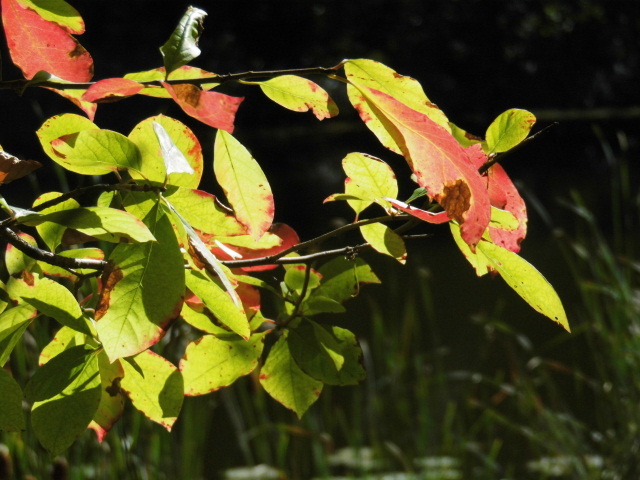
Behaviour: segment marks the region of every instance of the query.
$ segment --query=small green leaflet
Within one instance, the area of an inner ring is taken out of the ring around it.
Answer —
[[[59,138],[86,130],[99,129],[94,123],[85,117],[74,114],[62,114],[50,118],[44,122],[42,126],[38,129],[36,133],[43,149],[48,156],[56,162],[58,157],[53,148],[51,142]]]
[[[188,63],[195,58],[199,56],[201,52],[197,45],[204,28],[203,23],[206,16],[206,12],[195,7],[189,6],[168,40],[160,49],[163,58],[167,76],[174,70]]]
[[[7,370],[0,368],[0,391],[3,393],[0,396],[0,431],[19,431],[26,429],[26,424],[22,407],[22,402],[23,394],[19,385]]]
[[[156,240],[154,236],[143,222],[129,213],[121,210],[105,207],[82,207],[42,214],[38,213],[27,215],[20,219],[23,224],[34,226],[49,222],[73,229],[85,234],[107,242],[119,243],[125,240],[137,242],[148,242]]]
[[[9,274],[14,275],[21,273],[23,271],[30,271],[36,263],[36,260],[26,255],[11,244],[7,244],[5,256],[5,265]],[[32,236],[21,231],[18,236],[32,246],[37,247],[37,242]]]
[[[25,396],[33,405],[31,415],[31,423],[36,436],[44,447],[54,455],[62,453],[85,431],[98,407],[101,395],[101,385],[97,351],[86,345],[80,345],[64,351],[39,368],[26,386]]]
[[[185,387],[185,395],[203,395],[232,384],[240,377],[248,374],[256,368],[263,349],[263,340],[265,332],[258,334],[252,335],[249,341],[243,340],[234,335],[228,335],[221,337],[210,335],[206,335],[188,345],[179,367],[184,379]]]
[[[265,95],[276,103],[290,110],[301,112],[312,110],[315,116],[320,120],[338,115],[338,107],[325,90],[315,83],[307,79],[298,76],[290,75],[282,75],[263,82],[256,82],[260,87]]]
[[[484,255],[494,269],[498,271],[507,284],[537,311],[553,320],[570,332],[569,324],[562,304],[556,292],[546,279],[530,264],[515,253],[486,241],[478,243],[478,248]]]
[[[65,231],[67,227],[51,222],[45,222],[35,226],[38,233],[42,239],[47,245],[53,253],[61,243]],[[46,214],[54,212],[79,208],[80,204],[74,199],[68,199],[53,206],[45,209],[39,213]],[[48,192],[38,197],[32,206],[35,206],[63,195],[58,192]]]
[[[385,197],[395,198],[399,192],[395,175],[389,166],[381,160],[372,156],[360,153],[350,153],[343,159],[342,164],[344,170],[348,177],[352,179],[361,191],[367,192],[366,200],[371,200],[377,202],[385,209],[389,207],[388,202],[382,199]]]
[[[486,132],[486,145],[483,145],[485,154],[506,152],[520,143],[526,138],[536,121],[536,117],[531,113],[525,110],[517,109],[511,109],[502,113],[491,123]]]
[[[145,350],[139,354],[119,361],[124,369],[125,375],[121,382],[121,386],[135,407],[151,420],[161,425],[170,432],[180,412],[184,397],[183,381],[182,376],[176,367],[166,359],[150,350]]]
[[[285,332],[273,346],[260,373],[260,383],[270,396],[286,407],[294,411],[300,419],[307,410],[319,397],[323,388],[323,383],[306,374],[297,364],[291,354],[287,340],[287,332]]]
[[[196,173],[189,164],[186,158],[178,148],[162,125],[157,122],[153,122],[153,128],[159,142],[166,169],[166,174],[167,176],[173,173],[186,173],[191,174]]]

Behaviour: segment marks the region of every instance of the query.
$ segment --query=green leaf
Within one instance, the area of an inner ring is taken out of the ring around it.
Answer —
[[[350,153],[342,161],[343,168],[348,177],[356,183],[360,190],[367,193],[366,199],[374,201],[378,203],[384,208],[389,208],[388,202],[382,199],[385,197],[396,198],[398,193],[398,188],[395,175],[389,166],[381,160],[372,156],[360,153]]]
[[[83,116],[72,114],[63,114],[52,117],[45,121],[41,127],[36,132],[42,147],[46,154],[54,161],[58,161],[58,156],[53,149],[51,142],[61,137],[73,134],[85,130],[93,130],[99,128],[91,121]]]
[[[141,167],[140,153],[135,144],[122,134],[108,130],[98,129],[85,130],[58,138],[51,141],[53,153],[50,157],[64,168],[73,172],[86,175],[101,175],[120,170],[130,170],[139,171]]]
[[[294,291],[299,294],[301,293],[305,283],[305,279],[307,275],[306,271],[307,269],[305,265],[287,265],[284,281],[290,291]],[[307,285],[307,297],[312,290],[319,286],[321,279],[321,277],[317,271],[310,269]]]
[[[175,29],[165,44],[160,48],[163,58],[164,64],[167,74],[180,67],[188,63],[195,58],[199,56],[201,52],[197,45],[199,38],[202,33],[204,19],[207,14],[203,10],[189,6]]]
[[[354,385],[365,379],[365,372],[361,362],[362,353],[354,334],[347,330],[336,327],[326,328],[312,321],[304,320],[296,327],[291,329],[287,339],[292,356],[303,371],[318,380],[331,385]]]
[[[180,187],[168,186],[166,191],[163,195],[188,223],[195,229],[201,232],[213,234],[217,236],[236,236],[246,234],[246,228],[238,222],[231,210],[223,206],[214,195],[208,193],[203,191]]]
[[[486,134],[486,145],[484,149],[485,153],[499,153],[507,151],[519,144],[526,138],[536,121],[536,117],[531,113],[525,110],[517,109],[510,109],[499,115],[491,124],[488,128]]]
[[[507,284],[530,305],[537,311],[558,323],[569,332],[571,330],[561,301],[553,288],[540,272],[525,260],[513,252],[488,242],[484,241],[478,244],[478,248],[485,256],[493,268],[498,271]]]
[[[298,76],[290,75],[282,75],[263,82],[257,82],[266,96],[280,105],[290,110],[301,112],[312,110],[314,115],[320,120],[338,115],[338,107],[325,90],[315,83],[307,79]]]
[[[20,274],[23,271],[31,271],[32,267],[36,264],[36,260],[28,256],[11,244],[7,244],[5,256],[5,265],[9,274],[14,275]],[[38,246],[36,240],[30,235],[21,231],[18,236],[32,246],[36,247]]]
[[[117,243],[124,241],[145,242],[151,242],[157,240],[143,222],[130,213],[121,210],[105,207],[82,207],[42,214],[36,214],[28,215],[22,218],[22,223],[32,226],[36,226],[48,222],[74,229],[85,234],[101,240]]]
[[[477,276],[482,276],[486,274],[490,271],[490,262],[481,251],[476,248],[473,252],[468,244],[462,239],[459,225],[455,221],[451,221],[449,224],[451,232],[455,242],[465,257],[476,271]]]
[[[210,334],[220,335],[229,334],[228,330],[214,323],[213,315],[209,311],[202,308],[202,311],[190,307],[187,302],[184,303],[180,316],[183,320],[191,326],[204,332]]]
[[[451,129],[451,132],[455,139],[459,142],[462,147],[466,148],[475,144],[484,143],[481,138],[469,133],[463,129],[450,122],[449,121],[449,125]]]
[[[124,410],[125,400],[124,396],[120,388],[120,382],[124,375],[124,369],[120,361],[110,363],[104,351],[101,351],[98,356],[101,382],[101,396],[98,408],[89,426],[96,434],[100,442],[102,441],[115,422],[119,420]]]
[[[159,115],[145,119],[133,128],[128,137],[138,148],[141,158],[140,172],[130,171],[132,178],[139,179],[146,179],[153,182],[164,183],[166,179],[168,184],[192,188],[196,188],[200,182],[203,170],[203,158],[201,145],[192,130],[178,120],[162,115]],[[162,151],[162,147],[154,130],[153,124],[159,124],[166,132],[170,142],[175,146],[174,155],[181,155],[186,161],[189,167],[193,169],[193,173],[185,173],[176,171],[168,173]]]
[[[157,241],[137,244],[119,244],[110,255],[109,260],[112,266],[105,271],[102,280],[102,289],[95,316],[97,321],[96,326],[100,340],[111,361],[122,357],[136,354],[146,349],[161,339],[171,322],[179,316],[182,305],[185,286],[184,279],[184,260],[171,223],[157,203],[144,220]]]
[[[217,181],[223,189],[227,198],[234,210],[237,219],[246,226],[249,234],[257,240],[267,231],[273,222],[274,210],[273,196],[267,179],[259,165],[243,145],[238,142],[230,133],[219,130],[216,136],[214,148],[214,170]]]
[[[22,400],[23,394],[19,385],[7,370],[0,368],[0,391],[3,393],[0,396],[0,431],[19,431],[26,429],[26,424],[22,407]]]
[[[53,223],[46,222],[36,226],[39,235],[53,253],[61,243],[65,231],[67,227]],[[65,210],[69,210],[79,208],[80,204],[74,199],[68,199],[53,206],[40,211],[41,215]],[[55,192],[48,192],[38,197],[33,204],[34,207],[45,202],[59,197],[63,193]]]
[[[318,296],[329,298],[341,303],[357,295],[359,291],[359,287],[360,283],[380,283],[380,281],[363,259],[357,258],[353,261],[342,257],[338,257],[322,265],[318,270],[322,277],[321,285],[315,289],[311,298]]]
[[[38,361],[41,366],[64,351],[77,346],[88,344],[86,335],[63,325],[56,333],[54,337],[41,351]]]
[[[323,387],[323,383],[306,374],[297,364],[291,354],[287,339],[286,331],[273,346],[260,373],[260,383],[270,396],[287,408],[293,410],[299,419],[319,397]]]
[[[98,248],[95,248],[77,248],[58,252],[58,255],[63,257],[79,259],[85,259],[104,260],[104,252]],[[77,276],[62,268],[43,262],[38,262],[44,274],[60,278],[66,278],[72,281],[76,280]],[[92,269],[77,269],[76,271],[81,274],[86,274],[94,272],[96,271]]]
[[[161,425],[170,432],[180,412],[184,398],[183,377],[175,366],[163,357],[147,349],[136,356],[119,361],[124,369],[125,375],[121,382],[121,386],[135,407],[151,420]]]
[[[427,194],[426,188],[422,187],[418,187],[420,188],[415,189],[411,196],[404,202],[408,204],[415,200],[422,197],[426,196]]]
[[[185,65],[173,71],[168,75],[168,79],[173,80],[202,78],[215,76],[215,74],[195,67]],[[128,73],[123,78],[134,80],[139,82],[150,81],[162,81],[167,78],[166,71],[164,67],[145,71]],[[158,85],[145,85],[145,88],[138,93],[140,94],[154,97],[165,98],[171,98],[171,95],[162,87]],[[211,83],[200,84],[200,88],[204,90],[209,90],[219,85],[220,83],[213,82]]]
[[[97,354],[94,349],[86,345],[81,345],[64,351],[39,368],[26,386],[25,395],[32,404],[31,423],[36,436],[44,447],[53,454],[60,454],[70,446],[80,434],[85,431],[98,407],[101,395],[101,385]]]
[[[43,314],[56,320],[60,323],[73,329],[91,336],[92,332],[74,295],[66,288],[62,285],[52,280],[45,277],[38,277],[34,276],[32,282],[17,281],[13,283],[12,290],[12,295],[17,295],[26,302]]]
[[[251,335],[250,341],[241,340],[236,336],[230,335],[220,338],[213,335],[206,335],[188,345],[179,366],[184,379],[185,387],[185,395],[203,395],[232,384],[240,377],[248,374],[256,368],[263,349],[263,341],[265,333]]]
[[[392,257],[402,264],[406,263],[407,252],[404,241],[402,238],[386,225],[377,223],[360,226],[360,230],[364,239],[378,252]]]
[[[236,305],[229,294],[204,272],[198,271],[191,269],[186,272],[186,286],[197,296],[201,299],[204,304],[215,316],[219,321],[246,340],[250,337],[249,323],[242,305]]]
[[[36,310],[30,305],[26,304],[22,304],[4,311],[0,316],[0,368],[5,365],[17,343],[21,340],[24,333],[28,326],[36,315]]]

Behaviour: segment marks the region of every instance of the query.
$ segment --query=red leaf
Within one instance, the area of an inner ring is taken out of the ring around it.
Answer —
[[[167,90],[176,103],[189,115],[210,126],[232,133],[234,128],[235,115],[240,103],[244,100],[244,97],[233,97],[217,92],[212,92],[204,91],[195,85],[185,84],[171,85],[162,81],[163,87]]]
[[[285,224],[275,222],[267,232],[274,234],[282,239],[280,244],[271,248],[259,249],[250,249],[245,247],[231,246],[230,248],[235,252],[241,255],[243,260],[265,257],[270,255],[274,255],[301,242],[297,234],[292,228]],[[208,245],[212,253],[220,260],[233,260],[234,258],[222,249],[214,246],[213,238],[209,241]],[[250,267],[244,267],[240,269],[247,272],[263,271],[277,268],[278,265],[273,264],[271,265],[265,265]]]
[[[94,119],[97,108],[97,104],[83,100],[82,96],[86,90],[82,89],[57,89],[53,88],[45,87],[46,88],[53,91],[67,99],[73,103],[84,112],[91,121],[95,120]]]
[[[2,18],[8,45],[12,60],[20,68],[27,79],[31,79],[37,72],[42,70],[68,81],[77,82],[87,82],[93,77],[93,61],[90,55],[66,29],[56,24],[43,19],[39,14],[32,10],[22,7],[17,0],[1,0],[2,10]]]
[[[121,78],[109,78],[97,82],[87,89],[82,96],[82,100],[95,103],[104,103],[117,101],[136,94],[141,91],[145,86],[132,80]]]
[[[526,235],[528,218],[525,203],[515,186],[501,165],[495,163],[487,172],[488,192],[491,204],[495,207],[505,210],[513,214],[518,221],[518,228],[513,230],[506,230],[490,226],[490,235],[492,242],[517,254],[520,250],[520,245]],[[483,152],[480,144],[470,146],[466,149],[473,166],[479,168],[489,159]]]
[[[383,123],[389,133],[401,149],[416,177],[419,185],[427,190],[428,195],[442,206],[451,218],[460,223],[462,237],[472,248],[478,243],[490,220],[490,204],[485,182],[469,159],[467,153],[449,132],[425,115],[410,108],[389,95],[374,89],[356,85],[373,111]],[[353,105],[361,112],[362,119],[366,124],[372,117],[357,103]]]

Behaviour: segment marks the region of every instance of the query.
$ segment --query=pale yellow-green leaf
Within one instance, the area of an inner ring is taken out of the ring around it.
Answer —
[[[305,112],[311,109],[316,117],[320,120],[332,117],[338,114],[338,107],[325,90],[315,83],[307,79],[298,76],[290,75],[282,75],[263,82],[258,82],[264,94],[273,101],[286,108],[294,111]]]
[[[350,153],[342,161],[343,168],[348,177],[358,186],[361,192],[366,192],[368,196],[366,198],[374,201],[378,203],[384,208],[390,207],[387,201],[383,200],[384,197],[396,198],[398,193],[398,188],[395,175],[388,164],[377,158],[366,154],[358,153]]]
[[[519,144],[526,138],[536,121],[536,117],[531,113],[525,110],[517,109],[510,109],[499,115],[491,124],[488,128],[486,134],[486,140],[485,153],[500,153],[509,150]]]
[[[378,252],[392,257],[402,264],[406,263],[407,252],[403,239],[387,226],[379,223],[375,223],[361,226],[360,230],[365,240]]]

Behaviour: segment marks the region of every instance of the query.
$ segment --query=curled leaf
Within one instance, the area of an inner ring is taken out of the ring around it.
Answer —
[[[163,57],[166,72],[170,73],[181,66],[185,65],[195,58],[199,56],[201,52],[197,45],[204,28],[203,23],[207,13],[200,9],[189,6],[168,40],[160,49]]]

